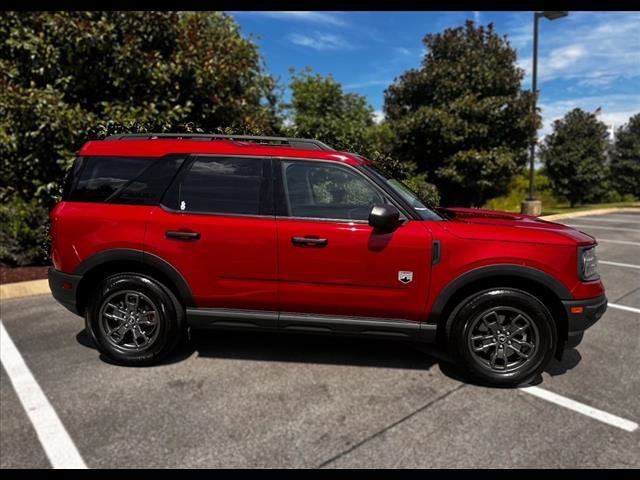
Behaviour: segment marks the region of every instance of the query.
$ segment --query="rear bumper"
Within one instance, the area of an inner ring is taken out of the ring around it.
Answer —
[[[579,300],[564,301],[562,302],[566,312],[568,321],[568,337],[566,347],[569,348],[576,346],[581,341],[584,331],[597,322],[605,312],[607,308],[607,300],[606,296],[602,295],[594,298]]]
[[[48,275],[49,286],[53,297],[61,304],[70,311],[76,315],[80,315],[78,307],[77,288],[82,278],[82,275],[74,275],[61,272],[53,268],[49,268]]]

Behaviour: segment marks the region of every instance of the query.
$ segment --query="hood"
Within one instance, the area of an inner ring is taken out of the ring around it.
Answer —
[[[595,238],[585,233],[561,224],[547,221],[534,216],[490,210],[467,208],[449,208],[439,207],[438,211],[447,215],[451,219],[446,224],[445,228],[455,235],[463,238],[483,240],[509,241],[536,243],[587,245],[596,243]]]

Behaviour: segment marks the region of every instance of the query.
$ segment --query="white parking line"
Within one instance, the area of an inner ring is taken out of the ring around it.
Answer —
[[[623,267],[627,268],[640,269],[640,265],[629,264],[625,263],[614,262],[601,260],[598,260],[598,263],[601,264],[614,266]]]
[[[579,413],[631,433],[639,428],[637,423],[606,412],[589,406],[541,388],[534,386],[520,388],[520,391],[524,392]]]
[[[616,309],[627,311],[640,314],[640,309],[623,305],[621,305],[613,303],[608,303],[608,307],[610,307]]]
[[[616,244],[629,245],[640,246],[640,242],[623,241],[619,240],[605,239],[601,238],[597,238],[597,242],[612,243]]]
[[[640,233],[640,229],[627,228],[621,227],[614,227],[598,225],[588,224],[577,224],[573,223],[569,224],[564,224],[573,228],[591,228],[605,230],[626,231],[631,232],[635,232]]]
[[[86,469],[87,467],[64,426],[30,371],[8,333],[0,319],[0,360],[6,371],[17,395],[24,409],[36,432],[38,438],[53,468],[80,469]]]

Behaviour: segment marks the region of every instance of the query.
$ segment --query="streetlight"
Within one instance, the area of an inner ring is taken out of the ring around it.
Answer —
[[[534,33],[533,56],[532,83],[532,104],[531,111],[532,119],[535,118],[537,94],[537,62],[538,40],[538,21],[540,17],[544,17],[551,21],[568,15],[568,11],[543,11],[539,12],[534,12]],[[537,139],[537,133],[534,134],[530,148],[530,167],[529,190],[528,198],[522,202],[521,210],[523,214],[536,215],[540,215],[541,211],[541,202],[534,199],[534,168],[535,150]]]

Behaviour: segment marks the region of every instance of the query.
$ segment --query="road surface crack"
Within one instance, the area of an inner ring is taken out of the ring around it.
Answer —
[[[424,411],[433,405],[459,390],[465,386],[465,384],[460,384],[455,388],[439,396],[405,416],[389,425],[374,433],[357,443],[320,464],[317,468],[323,468],[359,448],[370,441],[376,438],[395,427],[418,414]]]
[[[626,297],[630,295],[635,293],[640,290],[640,288],[635,288],[616,299],[612,302],[610,303],[617,303],[622,300]]]

